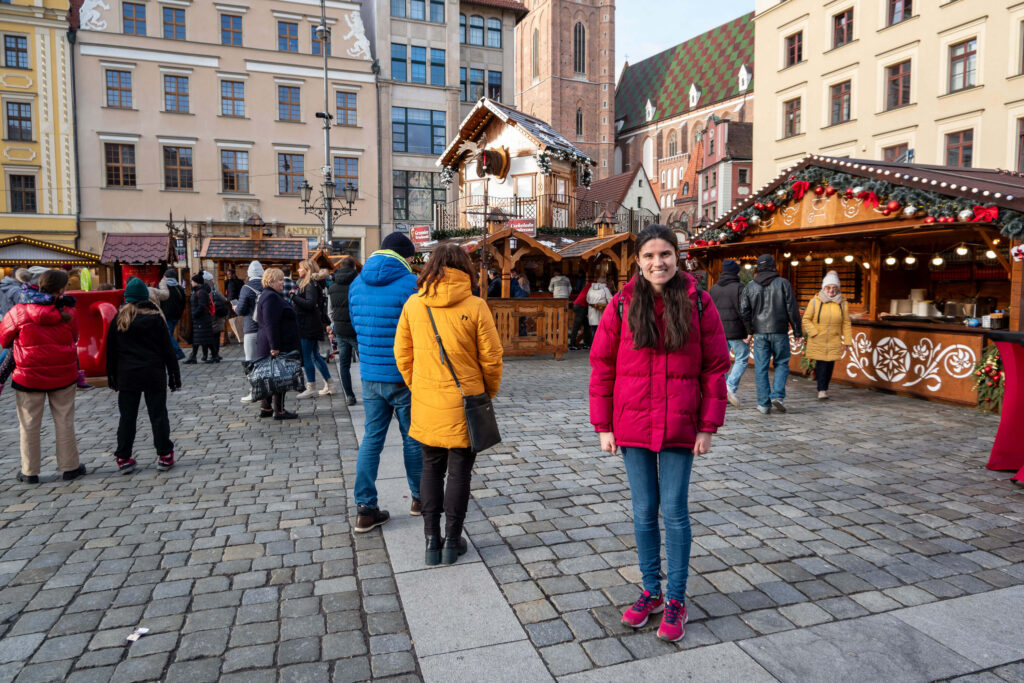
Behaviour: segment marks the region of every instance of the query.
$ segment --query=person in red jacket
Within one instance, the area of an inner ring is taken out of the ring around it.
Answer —
[[[49,269],[39,277],[39,292],[52,295],[57,302],[51,305],[31,304],[17,304],[0,323],[0,347],[13,348],[15,367],[11,385],[16,391],[16,400],[20,431],[21,469],[16,479],[28,483],[38,483],[41,456],[40,431],[44,405],[48,399],[54,422],[57,465],[65,480],[72,480],[86,473],[86,468],[80,464],[74,426],[75,393],[78,374],[77,342],[78,328],[73,313],[58,306],[68,280],[67,272]]]
[[[686,620],[685,596],[691,541],[687,491],[694,457],[709,452],[712,435],[723,424],[727,402],[725,377],[730,365],[727,345],[720,317],[709,295],[698,288],[695,279],[678,269],[678,242],[673,232],[663,226],[651,225],[638,234],[636,249],[639,271],[604,310],[591,351],[590,414],[604,451],[614,454],[621,448],[633,502],[634,529],[643,583],[642,596],[624,613],[623,623],[639,629],[652,613],[664,612],[657,636],[670,642],[682,639]],[[666,596],[661,591],[661,536],[659,526],[659,505],[664,518],[668,582]]]

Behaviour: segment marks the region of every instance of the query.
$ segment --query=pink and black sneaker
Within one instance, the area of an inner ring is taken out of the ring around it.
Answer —
[[[648,591],[644,590],[640,598],[623,614],[622,623],[635,628],[643,627],[647,622],[650,614],[660,612],[665,609],[663,596],[661,594],[653,595]]]
[[[121,459],[123,458],[116,458],[117,465],[121,474],[126,475],[131,473],[135,470],[136,462],[133,458]]]
[[[173,450],[170,454],[162,455],[158,457],[157,469],[160,471],[166,471],[172,468],[175,462],[174,455],[175,455]]]
[[[664,609],[662,621],[657,634],[660,639],[672,642],[680,641],[684,637],[685,631],[685,627],[688,617],[686,608],[684,604],[678,600],[669,600]]]

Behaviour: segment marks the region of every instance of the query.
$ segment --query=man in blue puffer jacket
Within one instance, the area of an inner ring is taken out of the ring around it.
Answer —
[[[409,238],[400,233],[391,233],[382,241],[381,248],[368,258],[359,274],[349,287],[349,314],[358,339],[359,362],[365,418],[365,430],[358,454],[354,492],[357,509],[354,531],[364,533],[387,522],[390,514],[379,508],[375,484],[382,451],[393,413],[397,416],[403,441],[404,462],[412,499],[410,514],[420,515],[420,478],[422,470],[422,452],[420,444],[408,434],[411,418],[411,394],[397,368],[393,350],[396,331],[404,304],[417,290],[417,280],[408,263],[415,254],[415,248]]]

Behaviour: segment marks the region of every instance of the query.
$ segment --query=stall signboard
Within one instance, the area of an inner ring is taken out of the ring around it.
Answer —
[[[513,229],[519,232],[532,237],[536,237],[536,223],[534,219],[512,219],[507,222],[506,227]]]
[[[422,244],[430,241],[431,229],[430,225],[419,225],[410,227],[410,237],[412,242],[416,244]]]
[[[322,230],[321,226],[286,226],[285,231],[286,236],[292,237],[319,238]]]

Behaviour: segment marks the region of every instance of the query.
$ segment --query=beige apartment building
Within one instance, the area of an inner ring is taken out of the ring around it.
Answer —
[[[275,237],[304,237],[315,247],[323,220],[300,209],[299,187],[305,179],[318,195],[326,161],[322,122],[315,114],[324,109],[323,50],[329,53],[328,107],[332,116],[330,162],[340,196],[347,183],[359,189],[353,213],[336,220],[333,234],[339,249],[363,258],[379,244],[377,109],[372,55],[359,3],[334,0],[326,2],[330,40],[317,39],[321,3],[315,0],[79,0],[79,27],[75,51],[82,206],[80,247],[99,253],[106,233],[165,233],[169,212],[203,230],[203,237],[250,237],[245,221],[257,214],[267,226],[263,234]]]
[[[373,48],[379,63],[380,132],[383,143],[380,180],[382,236],[394,231],[409,233],[413,226],[434,225],[434,205],[456,199],[455,188],[445,188],[436,161],[458,129],[462,119],[482,96],[512,104],[514,89],[513,73],[515,25],[527,11],[517,0],[375,0],[367,5],[372,10]]]
[[[1012,0],[756,0],[756,59],[760,88],[755,102],[754,181],[757,187],[809,153],[867,159],[912,161],[916,163],[1024,170],[1024,2]]]

